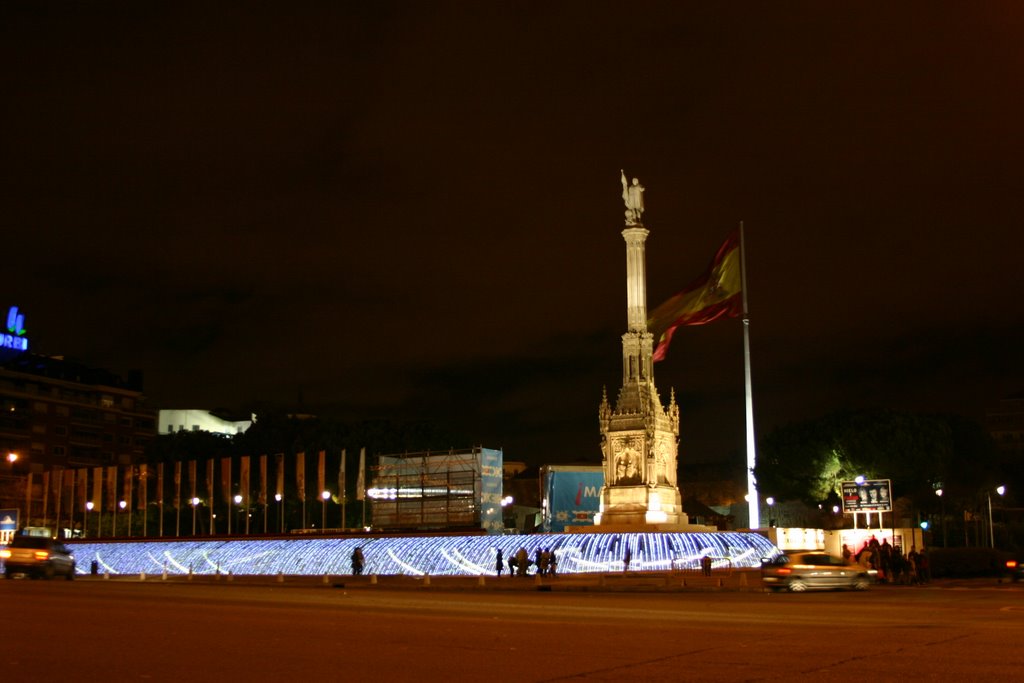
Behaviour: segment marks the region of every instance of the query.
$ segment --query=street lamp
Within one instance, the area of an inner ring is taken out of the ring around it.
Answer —
[[[192,507],[192,536],[194,537],[196,534],[196,522],[197,508],[201,500],[197,497],[194,497],[189,501]]]
[[[937,488],[935,491],[936,496],[938,496],[940,500],[940,516],[943,534],[943,547],[948,547],[947,530],[947,525],[944,508],[944,500],[943,496],[944,492],[942,488]]]
[[[284,510],[282,502],[283,500],[283,495],[280,493],[275,493],[274,500],[278,503],[279,513],[279,533],[283,533],[284,527]]]
[[[773,508],[775,501],[773,497],[770,496],[766,498],[766,503],[768,506],[769,527],[775,527],[775,521],[773,517]]]
[[[321,534],[326,527],[326,502],[330,499],[331,495],[328,490],[324,490],[321,494],[322,504],[322,517]]]
[[[994,530],[991,496],[990,491],[987,495],[988,503],[989,522],[990,534],[990,546],[995,549]],[[999,496],[1003,496],[1005,492],[1005,486],[1001,485],[995,489]]]
[[[94,506],[93,501],[86,501],[85,506],[86,512],[84,516],[82,533],[83,537],[87,537],[87,529],[88,517],[89,513],[93,510]]]
[[[236,506],[240,506],[243,500],[242,495],[237,494],[233,497],[233,501]],[[228,520],[229,530],[230,535],[230,528],[232,515],[229,514]],[[238,527],[240,527],[240,524],[236,525],[236,533],[240,533],[240,529]]]
[[[83,517],[82,534],[82,538],[87,537],[87,529],[89,513],[93,510],[94,504],[90,501],[86,501],[85,506],[85,513]]]

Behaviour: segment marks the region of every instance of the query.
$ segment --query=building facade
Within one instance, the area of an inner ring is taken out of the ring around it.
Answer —
[[[57,473],[134,463],[141,458],[157,431],[156,412],[147,408],[140,377],[125,379],[112,372],[60,357],[41,355],[33,352],[24,329],[24,316],[13,306],[8,309],[6,332],[0,344],[0,452],[4,454],[3,474],[0,478],[0,508],[21,510],[21,526],[26,525],[30,518],[49,517],[56,508],[55,499],[69,494],[55,482],[71,482],[72,476],[64,477]]]

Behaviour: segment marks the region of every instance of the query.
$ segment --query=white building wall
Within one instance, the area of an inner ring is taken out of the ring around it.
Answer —
[[[181,431],[203,431],[220,434],[231,435],[243,433],[252,425],[252,421],[230,421],[219,418],[204,410],[194,409],[178,409],[174,410],[159,410],[159,434],[166,434]]]

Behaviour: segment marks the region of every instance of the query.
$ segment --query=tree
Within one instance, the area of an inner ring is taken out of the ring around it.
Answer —
[[[979,424],[958,416],[918,415],[886,410],[841,412],[777,429],[761,440],[756,475],[759,489],[782,500],[801,500],[813,504],[827,500],[830,494],[839,490],[839,482],[861,475],[869,479],[891,479],[897,495],[910,497],[918,505],[932,505],[936,487],[942,486],[964,495],[993,476],[994,452],[991,441]]]

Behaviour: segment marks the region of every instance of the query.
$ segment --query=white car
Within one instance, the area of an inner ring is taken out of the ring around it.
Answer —
[[[866,590],[874,581],[874,572],[856,564],[849,563],[841,558],[821,552],[808,552],[787,554],[777,558],[762,569],[762,578],[764,586],[772,591],[786,589],[792,592],[801,592],[813,589],[841,589]]]
[[[32,578],[52,578],[58,574],[69,580],[74,579],[75,569],[75,557],[60,541],[46,537],[34,536],[15,536],[7,547],[0,550],[0,557],[3,561],[5,578],[10,579],[16,574],[24,574]]]

